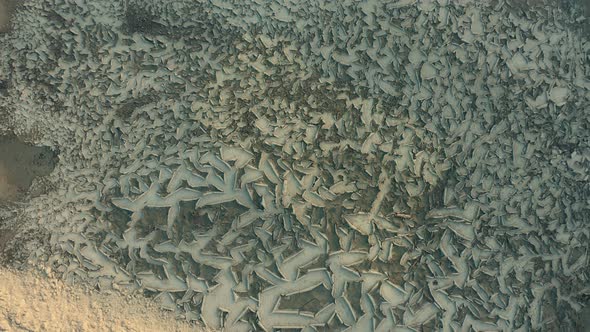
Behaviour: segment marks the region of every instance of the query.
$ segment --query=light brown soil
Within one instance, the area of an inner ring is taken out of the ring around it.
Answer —
[[[74,287],[65,285],[63,281],[49,278],[35,272],[22,272],[0,268],[0,331],[182,331],[207,331],[202,328],[188,323],[175,320],[173,314],[159,310],[153,303],[140,296],[126,296],[116,293],[95,292],[84,289],[80,286]]]

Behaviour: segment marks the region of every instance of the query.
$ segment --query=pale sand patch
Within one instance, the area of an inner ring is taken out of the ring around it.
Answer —
[[[174,315],[160,310],[148,300],[140,296],[125,296],[113,293],[109,294],[85,290],[81,286],[74,287],[66,285],[63,281],[42,276],[38,273],[13,271],[0,268],[0,331],[202,331],[206,329],[175,320]]]

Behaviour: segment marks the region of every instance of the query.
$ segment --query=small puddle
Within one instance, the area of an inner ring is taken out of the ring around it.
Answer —
[[[14,136],[0,136],[0,203],[17,199],[27,192],[35,177],[44,176],[49,175],[53,170],[57,161],[57,154],[48,147],[42,147],[32,146],[24,143]]]

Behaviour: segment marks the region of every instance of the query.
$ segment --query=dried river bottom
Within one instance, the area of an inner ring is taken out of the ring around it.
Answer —
[[[36,1],[25,2],[14,16],[12,33],[2,36],[0,54],[1,82],[0,109],[7,114],[0,127],[60,152],[55,170],[43,180],[49,190],[18,210],[2,212],[31,230],[41,230],[51,238],[28,250],[30,262],[44,262],[67,281],[87,283],[102,290],[121,289],[141,291],[183,319],[230,331],[273,330],[333,331],[500,330],[551,330],[580,328],[578,317],[588,304],[589,182],[590,167],[589,130],[590,89],[587,40],[580,32],[583,22],[571,7],[539,1],[527,8],[504,0],[493,3],[390,1],[327,3],[163,1]]]

